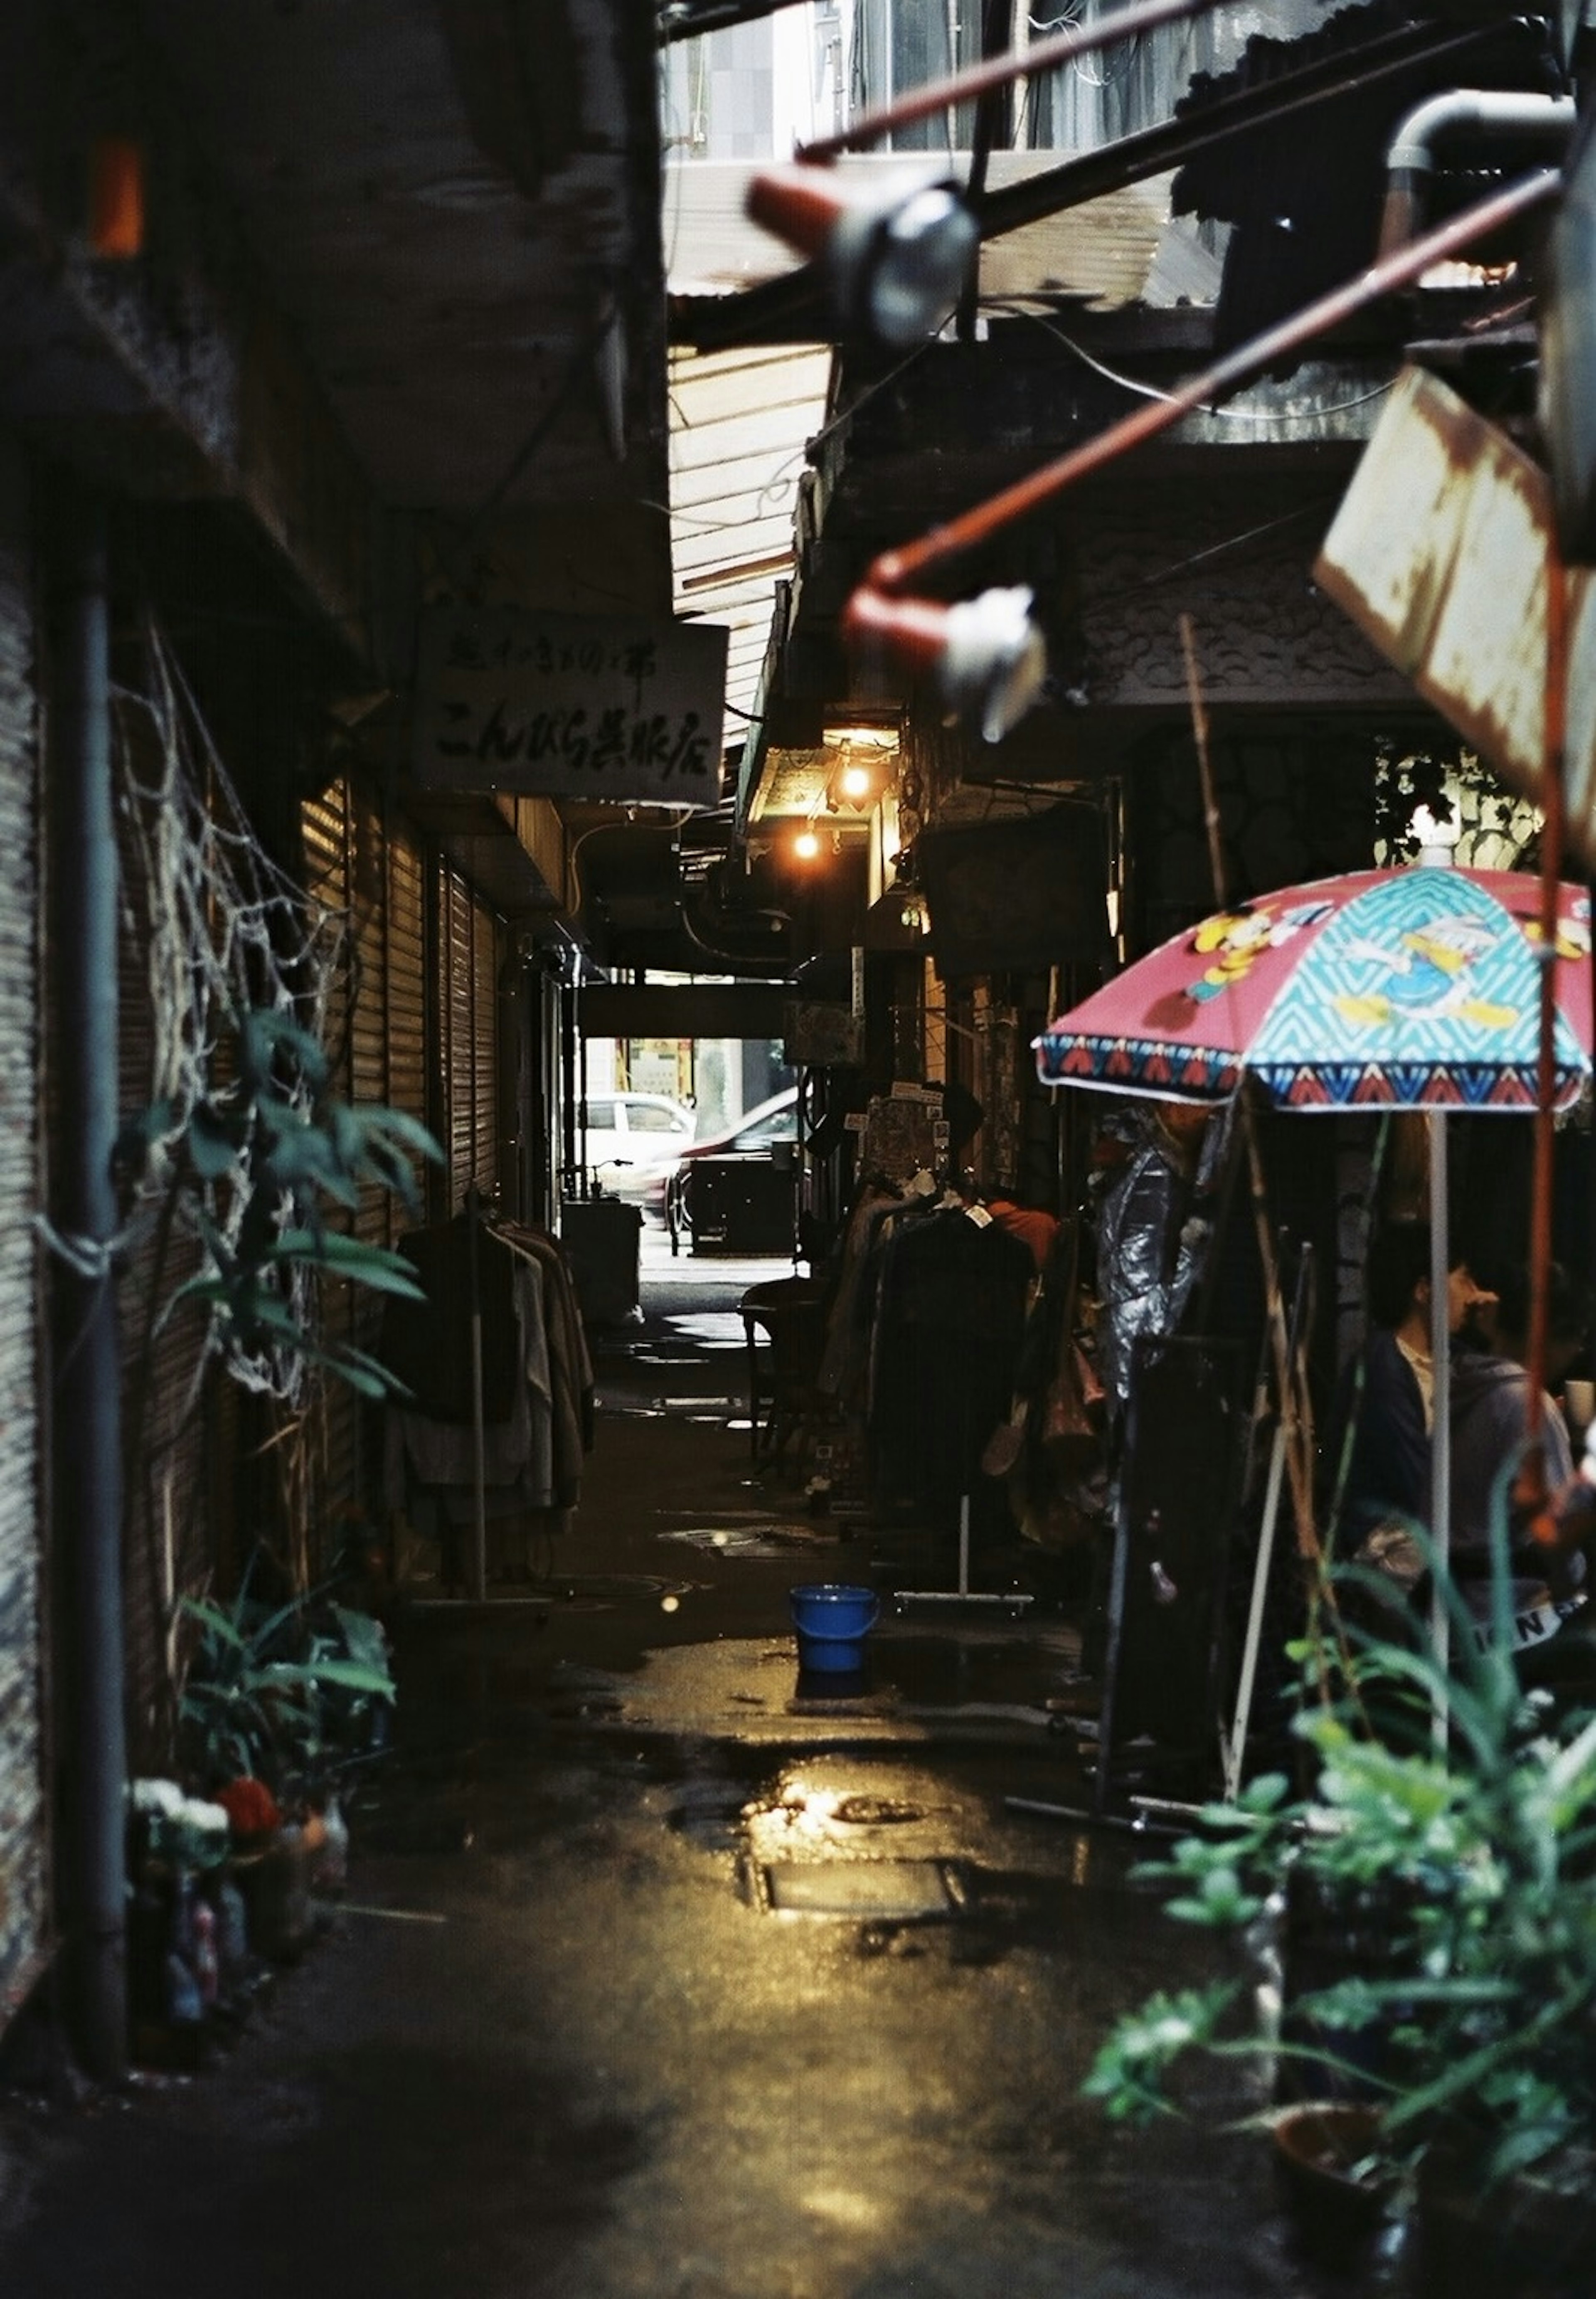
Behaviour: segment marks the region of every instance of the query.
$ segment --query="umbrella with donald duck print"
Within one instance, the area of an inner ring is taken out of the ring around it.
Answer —
[[[1533,1113],[1536,1106],[1539,1048],[1539,882],[1528,873],[1422,867],[1351,873],[1239,904],[1164,943],[1050,1025],[1035,1043],[1043,1082],[1192,1101],[1226,1101],[1248,1077],[1274,1106],[1311,1112],[1389,1108]],[[1561,885],[1556,951],[1556,1106],[1575,1100],[1591,1067],[1590,899],[1584,887]]]

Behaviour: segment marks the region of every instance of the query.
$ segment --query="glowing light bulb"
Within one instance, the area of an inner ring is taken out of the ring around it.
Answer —
[[[818,834],[811,829],[806,829],[796,835],[794,841],[794,851],[802,860],[812,860],[819,856],[820,850],[820,841]]]
[[[843,796],[852,800],[863,799],[869,794],[871,787],[871,776],[869,769],[861,765],[851,763],[844,767],[839,776],[839,788]]]

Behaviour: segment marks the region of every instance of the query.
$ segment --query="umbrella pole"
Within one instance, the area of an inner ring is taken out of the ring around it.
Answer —
[[[1431,1624],[1434,1654],[1443,1678],[1449,1664],[1450,1617],[1447,1603],[1447,1583],[1450,1572],[1451,1448],[1448,1150],[1445,1113],[1438,1108],[1427,1112],[1431,1232],[1431,1344],[1434,1391],[1432,1431],[1432,1522],[1434,1546]],[[1436,1743],[1444,1747],[1447,1731],[1448,1703],[1443,1683],[1436,1692],[1434,1724]]]
[[[1233,1721],[1228,1735],[1220,1727],[1224,1802],[1234,1803],[1239,1792],[1252,1709],[1257,1668],[1276,1544],[1276,1535],[1289,1445],[1293,1436],[1294,1391],[1279,1397]],[[1309,1311],[1312,1247],[1305,1243],[1301,1249],[1288,1336],[1289,1353],[1294,1384]]]

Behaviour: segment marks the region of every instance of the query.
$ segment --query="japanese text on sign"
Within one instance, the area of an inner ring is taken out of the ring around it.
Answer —
[[[721,627],[449,606],[428,609],[423,618],[415,724],[414,774],[424,787],[571,796],[712,808],[719,797],[727,632]]]

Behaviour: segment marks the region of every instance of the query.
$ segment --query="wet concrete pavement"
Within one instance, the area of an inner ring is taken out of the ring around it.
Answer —
[[[887,1614],[860,1683],[800,1680],[786,1599],[794,1581],[884,1579],[930,1564],[807,1513],[802,1489],[749,1464],[740,1324],[725,1312],[741,1281],[686,1264],[666,1272],[646,1328],[602,1349],[603,1415],[578,1531],[483,1610],[412,1605],[397,1620],[402,1730],[355,1805],[351,1890],[330,1930],[209,2070],[74,2104],[14,2088],[0,2103],[0,2290],[10,2299],[387,2295],[400,2299],[951,2299],[1330,2294],[1340,2287],[1298,2256],[1260,2140],[1218,2128],[1242,2097],[1206,2101],[1196,2126],[1112,2131],[1077,2087],[1115,2008],[1209,1970],[1203,1949],[1124,1880],[1136,1842],[1035,1815],[1010,1800],[1080,1803],[1085,1783],[1045,1706],[1080,1684],[1075,1624],[1045,1591],[1023,1614]],[[987,1586],[1008,1587],[1024,1557],[985,1559]]]

